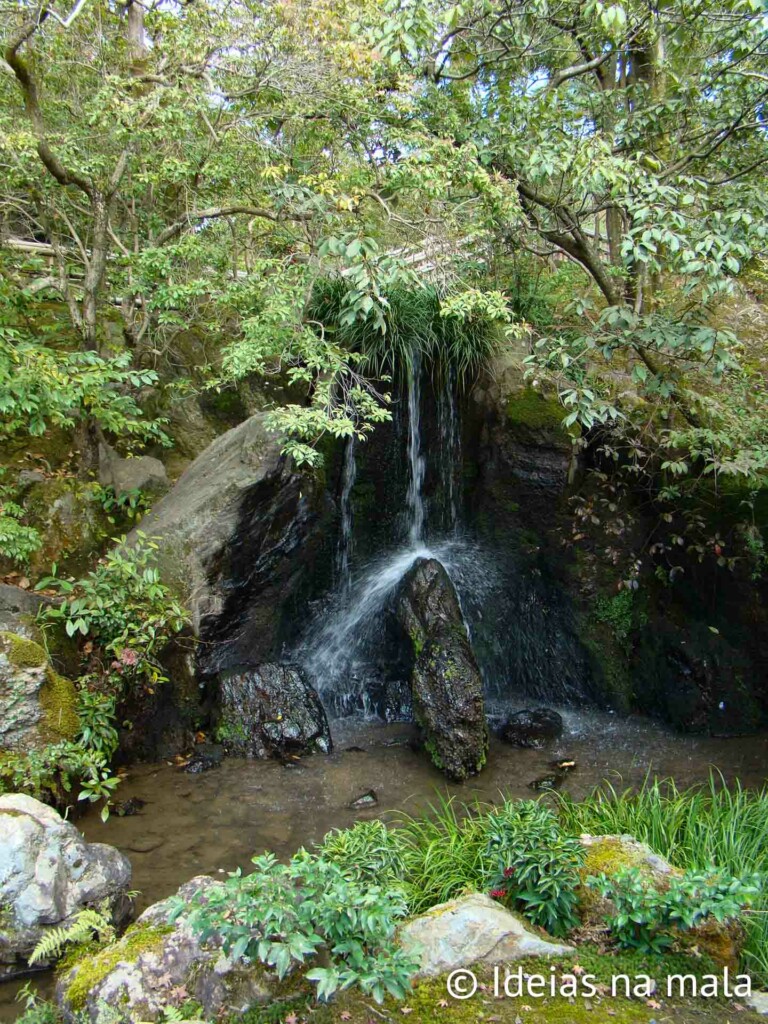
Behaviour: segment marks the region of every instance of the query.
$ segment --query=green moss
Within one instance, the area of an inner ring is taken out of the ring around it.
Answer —
[[[563,408],[556,399],[548,399],[532,388],[528,388],[512,393],[507,400],[506,408],[507,422],[512,426],[518,426],[533,431],[549,431],[563,433],[562,422],[565,414]]]
[[[156,951],[161,948],[164,936],[174,930],[171,926],[158,927],[134,924],[130,927],[122,938],[93,955],[88,952],[82,959],[78,959],[73,969],[74,975],[68,983],[65,982],[65,998],[72,1010],[77,1011],[84,1009],[89,994],[120,962],[134,960],[142,953]]]
[[[9,663],[15,668],[22,669],[42,667],[47,664],[48,659],[44,648],[34,641],[26,639],[18,634],[10,632],[1,632],[0,641],[5,648]]]
[[[46,734],[53,734],[55,738],[72,739],[79,733],[80,723],[77,711],[77,692],[74,683],[65,677],[58,674],[50,665],[46,672],[46,681],[39,691],[39,701],[44,713],[44,730]]]

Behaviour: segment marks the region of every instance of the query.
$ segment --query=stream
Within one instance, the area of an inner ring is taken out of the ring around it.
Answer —
[[[578,768],[566,777],[560,790],[580,799],[605,778],[617,787],[640,786],[648,773],[671,778],[682,788],[707,781],[711,768],[719,769],[728,783],[738,778],[745,787],[763,786],[768,762],[768,734],[732,739],[680,735],[655,722],[639,717],[622,718],[608,713],[560,708],[566,725],[562,738],[541,750],[519,749],[492,739],[487,766],[480,775],[463,784],[450,784],[412,744],[414,727],[348,718],[331,723],[336,747],[329,756],[313,755],[286,767],[276,762],[227,758],[220,767],[201,774],[190,774],[174,764],[160,763],[133,766],[120,788],[119,799],[138,798],[146,802],[140,813],[125,817],[111,816],[105,825],[93,811],[76,822],[89,841],[113,844],[128,856],[133,866],[133,887],[138,890],[137,911],[175,891],[180,884],[199,874],[219,874],[240,867],[247,870],[251,856],[268,849],[285,859],[300,846],[319,842],[329,829],[350,827],[358,818],[378,817],[397,810],[412,814],[424,811],[441,796],[453,796],[460,801],[498,801],[502,793],[523,799],[538,796],[528,784],[550,771],[550,760],[575,758]],[[0,984],[0,1021],[13,1021],[20,1010],[14,1000],[22,981]],[[370,788],[376,791],[378,806],[365,810],[352,810],[348,804]],[[52,989],[49,973],[34,979],[42,992]]]

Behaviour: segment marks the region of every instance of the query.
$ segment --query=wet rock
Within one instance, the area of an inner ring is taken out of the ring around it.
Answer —
[[[284,665],[266,664],[253,669],[221,673],[220,694],[221,720],[219,732],[229,751],[236,754],[261,758],[280,757],[293,753],[312,752],[329,753],[332,746],[327,719],[317,694],[296,668]]]
[[[41,606],[48,603],[48,599],[40,595],[18,587],[0,583],[0,630],[13,632],[29,639],[37,639],[39,634],[35,624],[36,615]]]
[[[103,487],[111,486],[117,494],[135,491],[157,494],[166,491],[169,486],[165,468],[161,461],[151,456],[141,456],[133,458],[123,458],[110,446],[102,442],[99,446],[99,482]]]
[[[55,810],[26,795],[8,794],[0,797],[0,905],[2,911],[2,928],[0,932],[0,977],[8,977],[26,969],[26,959],[48,929],[70,925],[76,914],[85,907],[100,906],[106,900],[116,924],[124,923],[132,905],[126,896],[131,881],[131,868],[128,859],[111,846],[87,843],[72,824],[63,820]]]
[[[281,648],[287,621],[296,612],[291,603],[312,573],[314,557],[331,532],[325,528],[333,513],[333,505],[320,480],[294,472],[291,462],[282,455],[279,440],[265,429],[265,414],[256,414],[215,439],[141,522],[141,532],[158,540],[158,561],[163,578],[174,585],[192,614],[194,632],[206,641],[198,653],[199,670],[211,677],[224,668],[268,662]],[[128,541],[135,542],[137,535],[133,530]]]
[[[192,774],[196,774],[211,770],[220,766],[223,760],[225,752],[224,748],[221,744],[202,743],[197,745],[188,761],[184,767],[184,771]]]
[[[552,791],[557,789],[562,783],[565,776],[560,773],[552,773],[540,777],[532,781],[528,784],[531,789],[538,791]]]
[[[363,809],[367,809],[378,805],[378,798],[376,793],[372,788],[350,802],[349,807],[356,810]]]
[[[348,753],[366,753],[365,749],[359,746],[354,745],[344,748],[343,752]]]
[[[424,914],[406,923],[400,931],[401,946],[420,957],[419,976],[433,976],[448,973],[458,968],[479,965],[490,966],[530,957],[560,956],[572,952],[573,947],[545,940],[532,932],[515,916],[485,894],[473,893],[434,907]]]
[[[113,807],[113,813],[119,817],[124,817],[136,815],[144,807],[146,802],[140,798],[133,797],[126,800],[117,802]]]
[[[561,716],[555,711],[545,708],[532,709],[526,709],[516,712],[509,716],[500,731],[500,738],[505,742],[515,746],[526,748],[539,749],[560,737],[563,731],[563,721]]]
[[[469,640],[455,589],[444,567],[435,559],[419,559],[404,578],[397,599],[397,618],[412,646],[414,663],[411,679],[414,718],[423,732],[425,745],[435,765],[451,779],[461,780],[481,770],[486,760],[488,740],[485,718],[481,676]]]
[[[87,956],[58,980],[56,997],[68,1021],[110,1024],[114,1019],[114,1007],[120,1007],[126,1020],[152,1022],[166,1020],[166,1009],[192,999],[200,1004],[204,1019],[222,1019],[240,1015],[252,1006],[274,1001],[279,986],[281,999],[291,998],[290,987],[259,965],[233,964],[223,953],[216,935],[203,944],[183,914],[171,927],[167,921],[173,905],[171,897],[148,908],[120,940],[91,956]],[[207,876],[198,876],[181,887],[176,896],[188,902],[197,891],[220,888],[222,884]]]

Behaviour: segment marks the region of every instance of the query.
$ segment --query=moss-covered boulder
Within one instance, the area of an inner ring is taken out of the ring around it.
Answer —
[[[589,877],[604,874],[611,877],[626,869],[637,869],[650,885],[663,892],[672,878],[681,875],[680,871],[642,842],[629,835],[604,835],[596,836],[584,834],[580,839],[587,853],[579,872],[583,883],[580,889],[580,914],[583,926],[587,931],[605,929],[605,918],[615,909],[610,901],[599,896],[585,883]],[[707,956],[718,966],[736,970],[744,935],[741,926],[736,922],[721,923],[709,917],[692,929],[678,934],[676,945]]]
[[[94,555],[100,553],[114,530],[100,499],[101,491],[99,484],[65,476],[44,480],[31,486],[23,502],[29,518],[41,534],[42,546],[31,558],[30,567],[35,576],[47,573],[54,562],[58,565],[62,575],[81,575],[89,569]]]
[[[254,1006],[272,1003],[279,996],[293,995],[297,982],[290,977],[282,983],[262,965],[233,962],[226,957],[216,936],[202,942],[184,914],[170,926],[169,915],[176,899],[189,900],[193,894],[222,884],[207,876],[199,876],[184,884],[175,896],[150,906],[119,940],[95,952],[87,952],[58,975],[57,998],[67,1020],[97,1024],[114,1023],[116,1010],[122,1014],[121,1020],[151,1022],[169,1020],[166,1011],[179,1008],[192,1001],[200,1007],[204,1019],[229,1019],[229,1015],[239,1015]]]
[[[79,724],[76,708],[76,690],[74,684],[54,669],[45,650],[37,640],[16,632],[0,632],[0,750],[24,750],[39,749],[49,744],[72,738],[77,734]]]

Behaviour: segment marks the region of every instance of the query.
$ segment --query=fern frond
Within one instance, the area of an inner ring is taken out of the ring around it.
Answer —
[[[66,945],[77,944],[91,940],[95,932],[100,943],[111,941],[115,935],[115,931],[108,917],[103,912],[88,907],[78,913],[69,927],[52,928],[46,932],[31,954],[28,961],[30,965],[40,962],[60,958]]]

